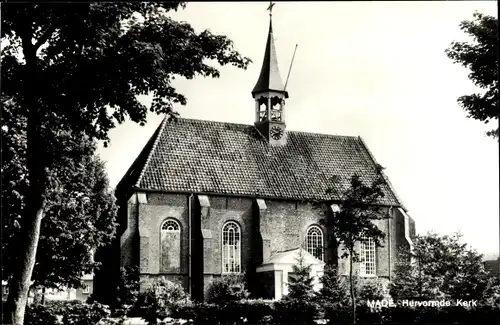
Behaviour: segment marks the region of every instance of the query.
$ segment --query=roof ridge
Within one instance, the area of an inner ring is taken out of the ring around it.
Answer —
[[[144,175],[145,171],[148,166],[152,156],[153,152],[155,151],[160,138],[163,133],[164,128],[165,130],[166,123],[168,119],[168,116],[165,116],[161,123],[156,137],[148,154],[142,169],[136,182],[134,186],[138,187]]]
[[[180,117],[176,119],[179,120],[191,121],[200,122],[206,122],[220,124],[229,124],[237,126],[242,126],[251,127],[255,128],[255,125],[251,124],[239,123],[220,121],[212,120],[208,120],[196,118],[190,118]],[[359,138],[359,136],[345,135],[341,135],[324,133],[305,131],[295,130],[288,130],[286,131],[292,133],[309,134],[318,135],[332,137],[338,137],[356,139],[354,138]]]
[[[191,118],[179,117],[175,119],[178,120],[182,120],[200,122],[207,122],[219,124],[229,124],[243,126],[251,127],[255,127],[254,125],[250,124],[240,123],[228,122],[212,120],[208,120],[196,118]]]
[[[320,135],[322,136],[333,137],[352,138],[352,139],[359,138],[359,136],[342,135],[323,133],[315,132],[303,131],[299,131],[289,130],[288,132],[298,133],[305,134]]]
[[[384,172],[385,171],[381,170],[381,174],[386,182],[390,190],[405,212],[407,212],[408,211],[404,205],[402,201],[396,192],[390,181],[388,177]],[[365,149],[368,154],[373,162],[376,166],[380,166],[380,165],[376,160],[374,156],[360,135],[358,138],[360,142]]]

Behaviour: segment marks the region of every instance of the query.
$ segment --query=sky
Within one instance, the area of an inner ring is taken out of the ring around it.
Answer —
[[[385,172],[414,220],[419,234],[433,231],[441,234],[462,233],[464,241],[487,256],[497,255],[499,244],[499,144],[484,133],[493,127],[468,118],[456,102],[459,96],[477,91],[468,78],[467,69],[451,61],[444,53],[453,41],[469,40],[459,27],[460,22],[471,18],[475,11],[497,17],[497,1],[363,2],[277,2],[273,10],[273,28],[281,75],[285,81],[294,49],[298,45],[287,87],[290,97],[287,101],[286,129],[291,130],[362,137],[378,162],[386,168]],[[217,34],[224,34],[234,41],[235,48],[254,62],[245,70],[222,66],[220,79],[199,78],[192,80],[176,79],[174,86],[189,99],[187,105],[176,107],[181,117],[249,124],[254,123],[254,102],[250,93],[257,80],[262,62],[269,23],[268,2],[196,2],[171,15],[175,19],[189,22],[198,32],[207,29]],[[142,127],[129,121],[116,127],[110,134],[111,142],[107,149],[100,146],[99,153],[106,164],[111,186],[116,185],[154,132],[163,117],[150,113],[147,125]],[[142,99],[147,104],[151,99],[145,95]]]

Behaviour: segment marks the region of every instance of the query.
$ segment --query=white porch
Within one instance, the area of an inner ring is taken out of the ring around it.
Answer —
[[[325,263],[306,251],[302,248],[296,248],[294,249],[275,253],[270,256],[268,260],[264,262],[261,266],[257,267],[256,273],[272,272],[274,280],[274,299],[278,300],[288,294],[288,280],[289,274],[293,274],[293,265],[297,264],[301,253],[302,253],[305,266],[306,265],[311,265],[311,270],[310,275],[313,279],[314,290],[318,291],[322,286],[319,279],[322,276]]]

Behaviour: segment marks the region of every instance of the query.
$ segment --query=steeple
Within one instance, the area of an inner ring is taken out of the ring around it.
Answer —
[[[272,23],[272,17],[269,24],[269,31],[265,50],[263,62],[259,78],[255,86],[252,91],[252,95],[255,97],[256,94],[261,92],[272,91],[280,92],[284,93],[286,98],[288,98],[288,94],[284,89],[284,85],[279,70],[275,46],[273,34]]]
[[[272,21],[272,9],[275,4],[271,1],[268,9],[270,13],[269,31],[261,70],[258,80],[252,91],[252,95],[255,101],[255,108],[256,112],[255,121],[255,125],[260,132],[267,138],[270,144],[277,145],[286,143],[286,138],[284,112],[285,99],[289,97],[284,85],[279,70],[273,34]]]

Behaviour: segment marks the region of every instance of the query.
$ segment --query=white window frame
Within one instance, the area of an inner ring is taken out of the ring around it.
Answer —
[[[181,231],[181,227],[179,222],[175,219],[171,218],[166,218],[162,223],[160,229],[160,231],[173,232],[179,232]],[[172,229],[172,225],[167,226],[167,227],[165,230],[164,228],[169,222],[173,223],[177,229]]]
[[[241,238],[242,240],[241,232],[241,228],[237,222],[233,221],[229,221],[223,224],[221,235],[221,253],[222,257],[221,260],[222,274],[241,274]],[[236,243],[235,245],[225,244],[225,239]],[[227,264],[232,265],[232,267],[225,268]]]
[[[324,261],[324,251],[325,253],[324,245],[324,235],[323,231],[319,226],[315,225],[311,225],[307,230],[306,232],[305,241],[306,251],[309,253],[322,261]],[[321,248],[322,252],[320,258],[316,257],[314,253],[318,246],[319,245],[321,245]]]
[[[359,265],[359,272],[360,276],[365,277],[376,277],[377,273],[376,256],[376,249],[375,242],[372,238],[366,237],[360,242],[360,255],[361,261]]]
[[[84,284],[82,288],[82,293],[85,294],[90,294],[90,287],[88,285]]]

